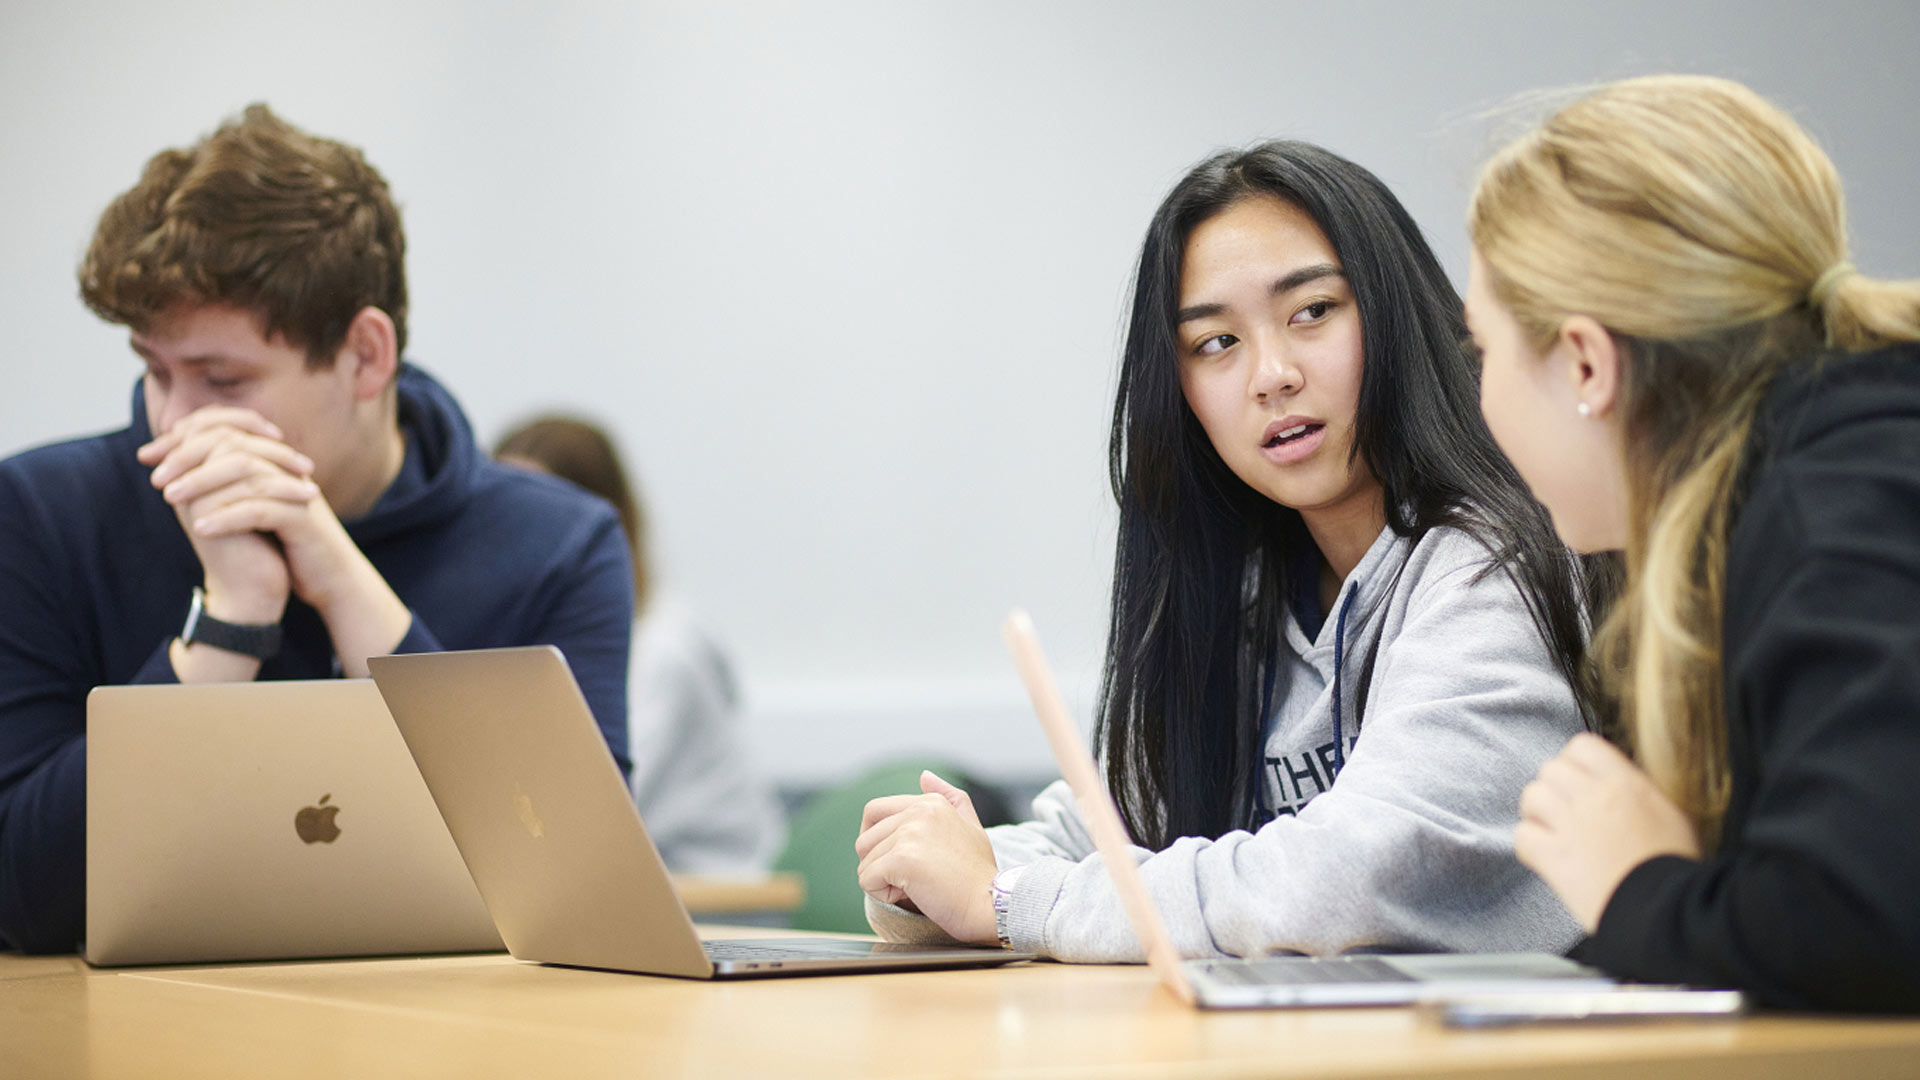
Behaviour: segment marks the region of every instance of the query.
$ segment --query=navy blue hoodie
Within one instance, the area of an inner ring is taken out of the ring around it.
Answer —
[[[129,428],[34,449],[0,462],[0,940],[27,951],[72,951],[84,935],[85,697],[97,685],[173,682],[168,646],[182,626],[202,569],[175,517],[134,455],[150,438],[142,390],[136,385]],[[479,452],[465,417],[445,388],[409,364],[398,378],[399,421],[407,440],[402,472],[367,515],[345,524],[348,533],[414,615],[399,653],[553,643],[566,655],[617,761],[626,770],[626,677],[633,608],[632,567],[613,508],[560,480],[496,464]],[[294,597],[285,615],[283,651],[261,667],[262,679],[328,678],[338,674],[331,641],[317,612]]]

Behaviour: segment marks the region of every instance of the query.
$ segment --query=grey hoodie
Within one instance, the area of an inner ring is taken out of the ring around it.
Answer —
[[[1580,938],[1580,929],[1543,882],[1516,862],[1511,845],[1520,790],[1582,725],[1572,692],[1554,663],[1511,577],[1490,567],[1488,549],[1460,530],[1439,527],[1413,543],[1385,529],[1344,583],[1316,641],[1289,615],[1262,771],[1265,804],[1274,815],[1255,832],[1233,831],[1216,840],[1186,837],[1157,853],[1138,847],[1131,852],[1178,949],[1188,957],[1255,955],[1279,949],[1322,955],[1367,946],[1424,951],[1566,950]],[[1068,787],[1056,781],[1033,801],[1033,821],[988,830],[1000,869],[1023,866],[1014,883],[1008,918],[1012,947],[1075,962],[1139,961],[1143,955]],[[930,920],[868,897],[869,922],[883,938],[898,941],[946,940]],[[1376,635],[1379,643],[1361,732],[1353,722],[1361,661]],[[1336,755],[1334,741],[1336,684],[1345,746]],[[1334,661],[1343,608],[1346,613],[1343,664]]]

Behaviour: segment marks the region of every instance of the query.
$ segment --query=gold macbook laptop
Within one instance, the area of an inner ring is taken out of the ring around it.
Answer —
[[[100,687],[88,697],[86,939],[82,954],[96,966],[499,950],[503,945],[375,686],[367,679]]]
[[[370,669],[510,952],[520,959],[580,967],[695,978],[755,977],[943,967],[995,966],[1031,957],[996,948],[914,946],[829,938],[700,940],[562,653],[549,645],[519,648],[374,657]]]

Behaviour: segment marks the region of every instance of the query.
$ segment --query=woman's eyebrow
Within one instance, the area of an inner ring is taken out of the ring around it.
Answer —
[[[1278,297],[1310,282],[1331,276],[1343,276],[1341,269],[1330,263],[1317,263],[1292,271],[1275,282],[1271,290],[1271,295]]]
[[[1276,280],[1269,293],[1276,298],[1305,284],[1328,277],[1344,277],[1343,270],[1330,263],[1316,263],[1295,270]],[[1218,303],[1205,303],[1179,309],[1176,314],[1176,325],[1195,320],[1223,314],[1226,310],[1226,305]]]

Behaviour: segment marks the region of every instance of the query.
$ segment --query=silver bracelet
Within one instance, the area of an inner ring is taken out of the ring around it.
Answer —
[[[1015,886],[1025,866],[1016,866],[997,872],[989,886],[990,897],[993,906],[996,935],[1002,948],[1012,949],[1009,924],[1010,908]]]

